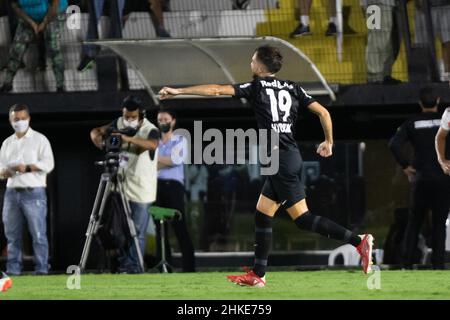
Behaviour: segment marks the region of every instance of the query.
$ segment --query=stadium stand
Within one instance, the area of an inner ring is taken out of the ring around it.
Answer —
[[[366,83],[365,47],[367,32],[363,10],[358,0],[347,0],[344,5],[345,24],[356,33],[346,34],[344,30],[342,59],[337,58],[336,37],[327,37],[323,34],[327,24],[327,14],[319,1],[313,1],[311,13],[311,28],[316,31],[313,35],[296,39],[289,39],[288,35],[298,23],[296,1],[290,0],[265,0],[251,1],[246,10],[233,10],[231,1],[179,0],[170,2],[171,10],[164,13],[166,27],[174,38],[253,36],[275,36],[288,41],[307,55],[324,75],[327,81],[332,83],[347,84]],[[62,39],[66,69],[66,76],[67,91],[92,91],[98,88],[95,69],[83,74],[75,71],[80,58],[81,42],[85,39],[89,17],[87,13],[81,13],[81,30],[65,30]],[[33,69],[36,63],[36,47],[32,46],[25,58],[25,69],[20,71],[14,82],[14,92],[38,92],[46,89],[51,91],[54,86],[52,77],[48,75],[34,74]],[[125,23],[123,34],[124,39],[155,39],[156,37],[148,12],[132,12]],[[0,19],[0,61],[4,64],[11,39],[7,17],[3,15]],[[402,45],[391,76],[407,82],[408,76],[405,46]],[[129,71],[131,89],[142,89],[143,85],[135,75],[133,71]],[[106,34],[109,27],[109,17],[102,17],[99,30],[101,35]],[[414,22],[414,7],[411,2],[408,6],[408,15],[410,23]],[[38,85],[42,78],[47,78],[47,86]],[[437,58],[441,59],[439,49]]]

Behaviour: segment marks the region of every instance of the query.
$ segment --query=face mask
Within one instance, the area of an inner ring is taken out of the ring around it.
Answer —
[[[158,125],[160,126],[159,127],[161,131],[161,132],[166,133],[170,131],[171,129],[171,124],[169,123],[162,123]]]
[[[130,127],[135,129],[137,128],[139,124],[139,120],[128,121],[128,120],[123,119],[123,123],[125,127]]]
[[[29,127],[29,119],[27,120],[21,120],[14,122],[12,122],[12,126],[16,133],[22,133],[26,132]]]

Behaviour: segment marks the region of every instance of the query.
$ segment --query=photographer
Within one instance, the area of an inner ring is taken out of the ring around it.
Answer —
[[[148,210],[151,203],[156,200],[157,174],[157,158],[156,151],[159,141],[159,131],[152,123],[145,118],[145,111],[142,104],[138,98],[129,95],[122,103],[122,116],[112,123],[92,130],[91,135],[92,142],[100,149],[104,149],[105,142],[112,136],[121,137],[116,141],[121,141],[119,161],[118,177],[123,183],[125,195],[129,202],[131,209],[131,217],[135,225],[141,251],[144,252],[147,227],[150,221]],[[119,260],[121,272],[132,273],[139,273],[140,269],[137,252],[133,243],[129,248],[121,250]],[[117,131],[127,131],[132,133],[125,134],[117,133]]]

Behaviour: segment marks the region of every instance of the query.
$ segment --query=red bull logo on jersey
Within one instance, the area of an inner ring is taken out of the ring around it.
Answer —
[[[281,89],[288,88],[288,89],[292,89],[294,88],[292,84],[288,84],[287,82],[284,82],[282,85],[280,81],[275,79],[275,80],[269,82],[264,80],[261,80],[261,85],[264,87],[269,87]]]

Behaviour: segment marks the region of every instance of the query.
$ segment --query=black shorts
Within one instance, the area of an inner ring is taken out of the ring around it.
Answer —
[[[274,201],[281,204],[286,208],[289,208],[306,197],[303,183],[301,179],[302,159],[298,149],[293,149],[289,150],[280,150],[279,155],[279,169],[277,173],[273,175],[267,176],[263,186],[261,194]]]

